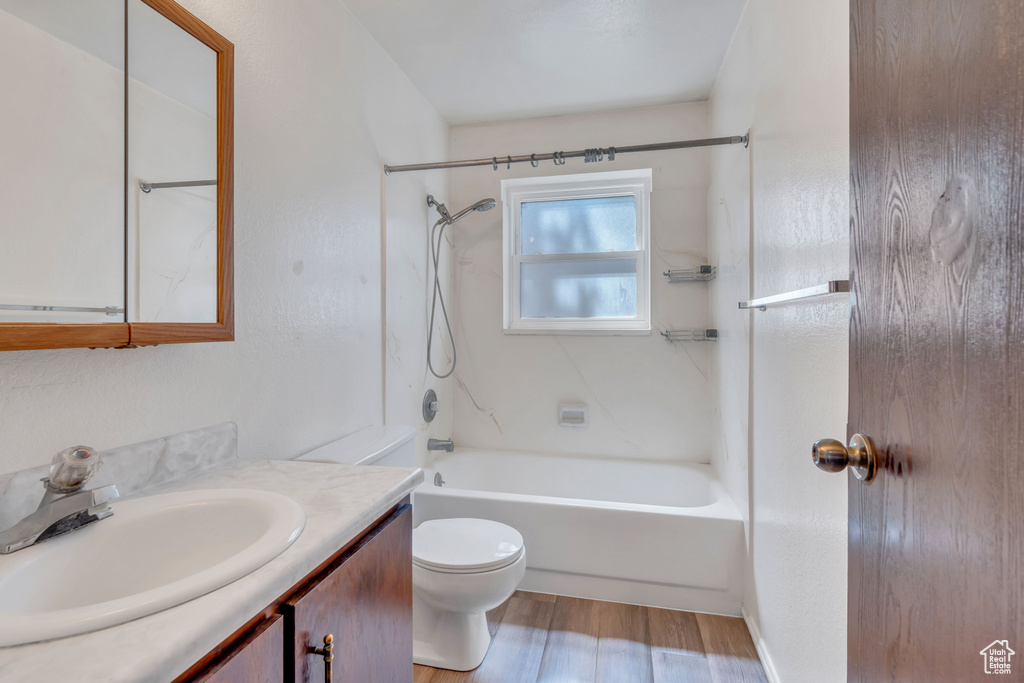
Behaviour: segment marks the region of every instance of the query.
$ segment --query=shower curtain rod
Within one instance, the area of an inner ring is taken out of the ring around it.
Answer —
[[[609,161],[613,161],[618,154],[669,150],[722,145],[742,144],[746,147],[749,141],[748,135],[670,142],[620,147],[599,148],[542,154],[537,154],[496,157],[480,159],[392,166],[384,165],[385,174],[389,175],[395,172],[413,171],[480,166],[491,166],[495,171],[504,164],[508,168],[514,163],[530,162],[535,167],[542,161],[552,161],[557,165],[563,165],[566,159],[583,157],[587,163],[601,161],[606,154]]]

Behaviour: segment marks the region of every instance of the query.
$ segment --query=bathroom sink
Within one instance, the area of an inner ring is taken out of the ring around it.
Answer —
[[[222,489],[173,492],[111,503],[116,514],[85,527],[0,558],[0,647],[73,635],[112,626],[178,605],[221,587],[258,569],[286,549],[302,532],[306,515],[295,501],[276,493],[242,489]]]

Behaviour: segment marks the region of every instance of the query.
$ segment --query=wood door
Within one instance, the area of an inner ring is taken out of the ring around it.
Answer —
[[[849,681],[985,681],[983,649],[998,639],[1019,653],[1006,680],[1024,680],[1024,284],[1024,4],[1021,0],[851,0],[851,230],[852,292],[849,430],[872,437],[882,456],[882,472],[867,486],[849,478]]]
[[[331,567],[281,607],[287,619],[286,643],[290,644],[294,655],[294,681],[298,683],[322,683],[325,679],[323,658],[309,652],[313,648],[322,648],[324,635],[334,635],[332,682],[337,683],[362,682],[366,683],[412,681],[412,588],[411,505],[403,505],[348,551]]]
[[[192,683],[284,683],[284,624],[281,615],[273,615],[259,624],[248,635],[236,642],[211,665],[194,676],[187,679]]]

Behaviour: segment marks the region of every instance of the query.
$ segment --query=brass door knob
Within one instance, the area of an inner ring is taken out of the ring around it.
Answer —
[[[812,459],[815,465],[820,469],[827,472],[841,472],[849,466],[856,478],[866,484],[871,482],[877,471],[879,464],[877,453],[870,439],[860,434],[854,434],[848,446],[844,446],[840,441],[832,439],[823,439],[815,442],[812,448]]]

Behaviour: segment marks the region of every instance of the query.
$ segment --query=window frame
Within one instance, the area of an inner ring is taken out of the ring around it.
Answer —
[[[506,334],[651,335],[650,220],[650,194],[652,190],[652,168],[642,169],[501,180],[503,208],[503,328]],[[521,318],[520,313],[520,267],[521,263],[611,260],[635,258],[637,265],[637,318]],[[634,196],[636,209],[637,249],[633,251],[619,251],[523,255],[519,252],[521,241],[521,206],[523,202],[569,200],[607,197]]]

